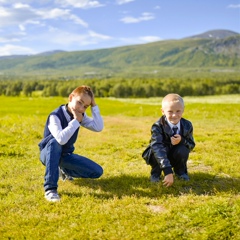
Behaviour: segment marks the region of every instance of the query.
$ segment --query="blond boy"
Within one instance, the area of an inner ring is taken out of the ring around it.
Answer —
[[[150,182],[158,182],[160,181],[162,170],[164,174],[163,185],[169,188],[174,182],[174,177],[173,172],[179,178],[187,181],[190,179],[188,175],[187,166],[187,162],[190,152],[195,146],[193,135],[193,127],[191,122],[181,117],[184,111],[184,102],[181,96],[174,93],[170,93],[163,98],[162,103],[162,117],[156,122],[152,125],[151,132],[151,138],[150,143],[146,150],[143,152],[142,156],[151,167],[151,171]]]

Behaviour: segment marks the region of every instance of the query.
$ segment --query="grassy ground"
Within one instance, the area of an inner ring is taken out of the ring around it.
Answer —
[[[67,100],[62,98],[14,98],[0,97],[1,103],[0,114],[1,118],[0,127],[0,239],[101,239],[114,240],[147,239],[195,239],[199,240],[212,239],[240,239],[240,157],[239,153],[240,137],[240,96],[214,96],[216,97],[186,98],[186,107],[184,116],[193,122],[196,147],[190,155],[189,164],[190,182],[185,182],[177,180],[172,188],[164,188],[161,183],[152,185],[149,181],[149,174],[150,168],[144,162],[140,155],[150,140],[150,130],[152,123],[158,119],[161,99],[134,99],[128,101],[112,99],[97,99],[105,122],[105,129],[100,133],[94,133],[82,128],[76,146],[76,153],[84,155],[94,160],[103,166],[104,174],[99,180],[81,179],[76,179],[72,182],[65,182],[59,181],[59,192],[61,196],[61,202],[53,204],[46,201],[43,194],[43,181],[44,169],[39,160],[39,151],[37,145],[41,138],[46,118],[49,112]]]

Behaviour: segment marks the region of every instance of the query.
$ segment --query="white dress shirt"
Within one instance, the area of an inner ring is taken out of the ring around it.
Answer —
[[[180,121],[175,125],[171,123],[167,120],[168,123],[171,129],[173,129],[173,127],[178,127],[177,133],[175,134],[179,134],[180,132]]]
[[[100,114],[100,111],[97,105],[93,107],[91,107],[92,117],[88,117],[86,113],[84,113],[84,116],[81,123],[77,122],[79,121],[75,119],[72,120],[66,110],[65,105],[63,105],[62,107],[61,105],[64,114],[68,122],[68,126],[66,128],[62,129],[61,123],[59,118],[55,115],[50,115],[49,122],[48,126],[49,130],[53,136],[60,145],[63,145],[67,143],[77,129],[81,126],[82,126],[92,131],[99,132],[103,129],[104,123],[103,125],[103,120]]]

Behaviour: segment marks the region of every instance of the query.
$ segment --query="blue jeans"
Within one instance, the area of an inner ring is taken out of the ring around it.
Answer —
[[[101,166],[89,159],[85,157],[72,153],[62,154],[62,146],[54,138],[49,141],[45,147],[40,153],[40,159],[42,163],[46,166],[44,187],[45,191],[49,189],[57,189],[58,185],[59,173],[59,165],[66,174],[75,178],[99,178],[103,174],[103,170]]]

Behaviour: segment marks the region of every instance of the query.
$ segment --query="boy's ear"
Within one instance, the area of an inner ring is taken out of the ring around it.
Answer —
[[[69,101],[70,103],[73,97],[73,94],[71,93],[69,96]]]
[[[161,111],[164,116],[164,111],[162,107],[161,110]]]

